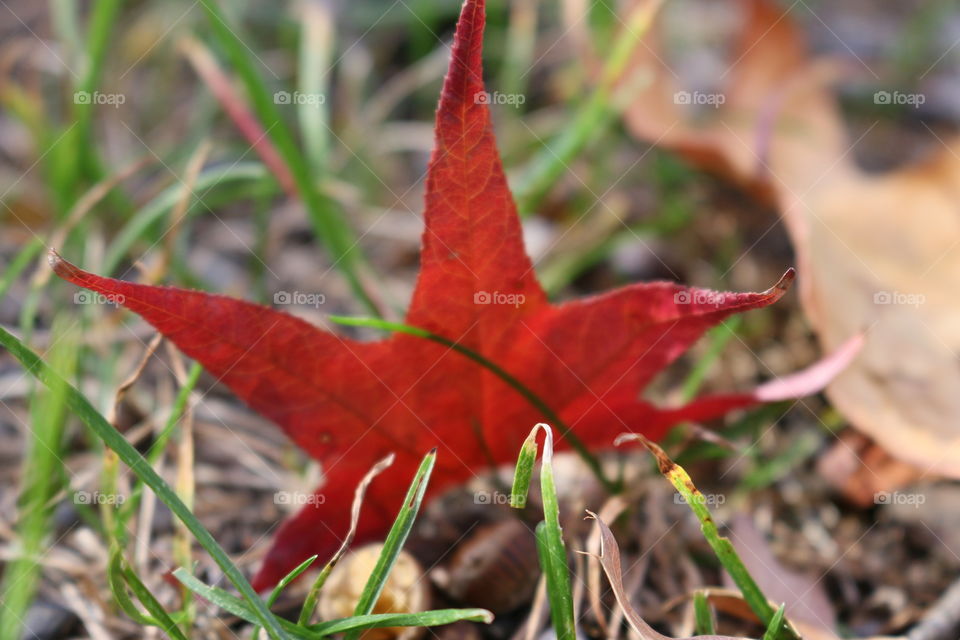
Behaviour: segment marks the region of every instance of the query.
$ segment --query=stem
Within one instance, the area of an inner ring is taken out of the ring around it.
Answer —
[[[386,321],[374,318],[361,318],[331,315],[327,317],[333,322],[346,326],[368,327],[397,332],[427,339],[443,345],[465,356],[491,371],[524,397],[530,404],[540,411],[547,420],[557,426],[561,435],[582,458],[605,488],[612,493],[620,492],[620,484],[609,481],[604,475],[600,463],[568,425],[538,396],[520,381],[495,363],[477,352],[449,339],[421,328],[401,323]]]

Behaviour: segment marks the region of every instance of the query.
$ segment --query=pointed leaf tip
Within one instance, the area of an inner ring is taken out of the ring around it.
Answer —
[[[483,0],[467,0],[462,6],[436,116],[435,145],[426,179],[424,230],[419,276],[405,323],[433,331],[443,328],[447,335],[459,336],[465,346],[476,349],[482,342],[481,334],[511,324],[517,317],[529,315],[547,306],[547,299],[524,247],[522,229],[497,149],[490,113],[491,95],[485,91],[482,60],[485,13]]]
[[[55,249],[51,248],[48,251],[48,263],[55,271],[63,260],[62,258]]]
[[[789,290],[796,277],[796,271],[793,267],[789,267],[778,281],[769,289],[763,293],[775,295],[779,298],[781,296]]]
[[[49,265],[57,276],[68,281],[74,281],[81,276],[83,272],[75,266],[62,258],[58,252],[51,247],[48,252],[47,260]]]

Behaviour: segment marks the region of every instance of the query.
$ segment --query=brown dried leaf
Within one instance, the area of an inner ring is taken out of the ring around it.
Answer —
[[[843,121],[828,85],[839,67],[810,59],[799,29],[785,8],[765,0],[741,0],[730,4],[741,8],[745,19],[721,89],[722,105],[698,109],[694,120],[691,106],[678,104],[675,75],[662,61],[668,57],[655,43],[636,64],[655,75],[652,84],[640,94],[625,116],[629,129],[638,137],[677,152],[697,166],[724,176],[780,208],[797,253],[802,305],[826,352],[860,331],[867,330],[867,345],[854,363],[828,389],[829,398],[850,421],[900,459],[935,473],[960,478],[960,367],[956,362],[960,346],[960,304],[956,295],[960,260],[960,139],[941,143],[946,147],[923,164],[881,175],[868,175],[855,165]]]
[[[588,511],[589,517],[595,520],[600,531],[601,545],[601,552],[598,557],[619,605],[623,611],[632,629],[644,640],[693,640],[691,639],[673,639],[656,631],[646,623],[633,607],[624,588],[619,548],[615,539],[608,526],[595,514]],[[711,635],[694,636],[699,640],[735,640],[733,636]]]

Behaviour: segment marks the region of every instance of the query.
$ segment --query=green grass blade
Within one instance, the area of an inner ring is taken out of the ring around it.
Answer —
[[[535,437],[536,429],[534,429],[522,445],[515,470],[510,499],[510,505],[514,508],[523,509],[526,505],[527,497],[537,454],[537,446]]]
[[[605,476],[598,460],[565,422],[551,409],[549,405],[521,382],[495,363],[476,352],[458,343],[423,329],[400,323],[386,321],[375,318],[361,318],[331,315],[327,318],[335,323],[347,326],[355,326],[375,328],[387,331],[394,331],[430,340],[443,345],[469,358],[493,373],[523,396],[529,403],[540,411],[547,420],[558,427],[561,435],[580,456],[605,488],[612,493],[620,492],[617,483],[609,481]]]
[[[81,393],[71,386],[17,338],[0,327],[0,342],[24,367],[28,372],[50,388],[63,390],[67,406],[138,476],[188,529],[205,550],[210,554],[226,576],[250,604],[259,621],[273,638],[287,638],[277,619],[253,590],[249,583],[223,549],[177,496],[170,486],[157,474],[143,457],[89,402]]]
[[[267,600],[267,605],[272,606],[280,596],[284,589],[305,571],[309,568],[318,557],[318,555],[314,555],[303,562],[291,571],[275,586]]]
[[[714,618],[712,609],[703,590],[698,590],[694,592],[693,603],[695,618],[695,631],[696,635],[716,635]]]
[[[173,571],[173,576],[191,591],[219,607],[225,611],[255,624],[261,624],[258,614],[249,607],[249,602],[234,595],[221,588],[208,585],[198,579],[185,569],[181,567]],[[277,625],[283,628],[287,632],[293,632],[300,637],[313,637],[305,630],[297,631],[295,625],[281,618],[276,618]]]
[[[4,297],[9,289],[15,281],[32,262],[34,259],[44,247],[44,241],[35,236],[27,245],[23,247],[10,263],[4,270],[2,277],[0,277],[0,298]]]
[[[472,609],[450,609],[436,610],[412,614],[374,614],[334,620],[311,626],[310,629],[320,632],[324,636],[339,632],[359,631],[376,628],[401,626],[408,627],[431,627],[449,624],[460,621],[468,621],[490,623],[493,619],[493,614],[487,610],[474,608]]]
[[[604,64],[600,80],[595,90],[577,111],[570,126],[566,127],[556,140],[544,145],[543,150],[531,161],[530,167],[514,190],[520,215],[526,215],[536,211],[559,177],[565,173],[590,140],[595,139],[615,121],[619,108],[613,94],[617,83],[621,78],[636,46],[647,31],[662,0],[651,0],[638,6],[627,19],[620,34],[615,40],[610,54]]]
[[[372,466],[356,487],[350,511],[350,526],[346,535],[342,540],[341,544],[317,575],[303,603],[298,619],[298,623],[303,626],[309,625],[316,608],[320,593],[322,589],[334,568],[345,554],[352,543],[356,533],[363,504],[367,490],[377,476],[394,463],[395,454],[390,453]]]
[[[541,423],[534,427],[524,444],[520,456],[520,461],[528,460],[532,441],[534,454],[536,433],[542,430],[545,436],[541,466],[541,497],[543,505],[544,521],[537,526],[536,537],[538,552],[546,580],[547,592],[555,634],[559,640],[576,640],[575,624],[570,572],[566,548],[563,540],[559,517],[559,506],[552,467],[553,437],[551,426]]]
[[[685,470],[670,459],[660,446],[638,433],[628,433],[618,437],[615,444],[631,441],[639,441],[653,454],[657,461],[660,472],[676,489],[683,497],[685,502],[700,522],[702,533],[717,557],[741,592],[748,605],[764,624],[769,625],[777,613],[743,563],[729,539],[720,535],[719,530],[708,508],[705,496],[698,490]],[[801,640],[789,625],[781,625],[787,638],[794,640]]]
[[[15,527],[20,549],[18,554],[7,563],[0,586],[0,600],[3,604],[3,614],[0,618],[0,640],[17,640],[21,634],[21,623],[35,595],[41,568],[39,560],[52,525],[52,510],[51,499],[64,484],[61,456],[63,433],[67,415],[68,384],[58,376],[56,381],[46,389],[35,390],[30,399],[30,419],[31,423],[29,449],[24,460],[19,505],[21,510]],[[60,322],[54,325],[53,340],[50,356],[54,367],[68,376],[73,376],[77,361],[76,339]]]
[[[370,614],[381,594],[389,574],[393,567],[411,530],[425,493],[431,473],[436,461],[436,448],[425,456],[407,492],[403,505],[386,538],[380,555],[355,607],[354,616],[361,616]],[[347,640],[355,639],[358,634],[347,634]]]
[[[781,634],[781,628],[783,627],[785,614],[785,604],[781,604],[781,605],[768,625],[763,637],[763,640],[777,640]]]
[[[77,93],[85,93],[89,98],[97,89],[111,41],[112,32],[122,3],[118,0],[99,0],[92,5],[87,37],[87,57],[84,71],[76,87]],[[96,181],[100,176],[100,163],[94,142],[92,119],[95,101],[91,99],[83,100],[73,100],[73,116],[76,126],[77,158],[81,159],[82,171],[89,180]]]
[[[326,637],[335,633],[356,632],[374,628],[404,626],[438,626],[463,620],[489,623],[494,618],[489,611],[482,609],[448,609],[414,613],[397,613],[364,615],[328,621],[306,627],[302,627],[283,619],[278,620],[283,629],[295,637],[310,639]],[[179,568],[174,571],[174,576],[192,591],[230,613],[248,621],[256,621],[254,614],[245,601],[217,587],[206,585],[183,569]]]
[[[535,533],[539,560],[546,579],[548,600],[550,604],[551,618],[555,633],[558,640],[572,640],[576,638],[574,622],[572,597],[570,593],[570,576],[564,547],[557,548],[552,541],[547,522],[541,522],[537,527]]]
[[[314,178],[325,173],[330,143],[328,93],[332,72],[332,59],[334,50],[335,34],[332,2],[324,0],[302,3],[301,29],[300,33],[298,86],[300,93],[310,98],[297,104],[297,114],[309,164]]]
[[[313,555],[296,567],[280,580],[274,588],[266,601],[268,607],[272,607],[285,589],[291,583],[305,571],[309,568],[318,557],[318,555]],[[256,626],[253,631],[252,638],[259,638],[260,627]]]
[[[110,556],[107,568],[108,583],[115,599],[120,608],[130,619],[139,624],[147,626],[158,626],[157,619],[144,614],[137,608],[127,592],[127,585],[123,569],[121,551],[114,545],[110,552]]]
[[[124,572],[124,576],[131,589],[145,607],[157,620],[156,626],[160,627],[172,638],[176,640],[187,640],[187,636],[181,631],[171,616],[165,611],[160,603],[132,570],[126,569]]]
[[[739,480],[737,488],[738,492],[748,492],[761,490],[772,485],[788,475],[797,467],[805,463],[823,446],[823,439],[822,434],[808,431],[804,431],[791,441],[789,445],[781,452],[768,458],[757,454],[755,449],[751,449],[752,468]]]
[[[370,312],[379,316],[379,309],[366,289],[358,271],[362,261],[354,233],[346,223],[336,203],[318,189],[305,161],[270,92],[260,76],[247,46],[239,36],[236,25],[229,25],[215,0],[200,0],[216,38],[228,56],[247,89],[254,111],[290,170],[319,240],[329,249],[333,262],[347,279],[354,293]]]
[[[124,225],[112,240],[105,255],[102,269],[106,275],[112,274],[137,241],[146,236],[152,225],[163,218],[183,197],[183,186],[179,182],[162,191],[134,214]],[[194,185],[194,191],[204,197],[208,191],[220,186],[234,186],[238,183],[254,183],[272,181],[270,174],[264,165],[256,162],[243,162],[224,167],[213,167],[200,173]],[[190,211],[204,205],[191,202]]]
[[[594,139],[616,121],[616,112],[607,95],[595,93],[582,108],[578,110],[571,124],[554,140],[543,143],[543,148],[534,158],[514,189],[520,216],[528,216],[535,212],[562,175],[566,173],[590,140]]]
[[[708,348],[701,358],[696,362],[693,368],[682,384],[681,391],[681,398],[683,402],[688,402],[694,398],[699,390],[710,369],[722,353],[724,349],[731,339],[736,336],[737,332],[742,324],[742,316],[733,316],[707,332],[708,342]]]
[[[108,581],[115,599],[125,613],[134,621],[141,625],[158,627],[164,630],[168,636],[177,640],[188,640],[184,634],[152,593],[134,572],[125,566],[121,551],[117,546],[113,545],[108,566]],[[144,615],[135,605],[126,590],[127,585],[151,615]]]

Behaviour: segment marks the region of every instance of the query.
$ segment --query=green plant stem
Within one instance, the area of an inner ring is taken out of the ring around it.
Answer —
[[[478,353],[458,343],[423,329],[402,323],[390,322],[374,318],[361,318],[331,315],[327,317],[333,322],[347,326],[367,327],[403,333],[437,342],[469,358],[495,374],[524,397],[530,404],[540,411],[547,420],[558,427],[561,435],[582,458],[605,488],[612,493],[617,493],[620,489],[618,484],[608,480],[603,473],[600,463],[568,425],[538,396],[520,381],[492,361]]]

